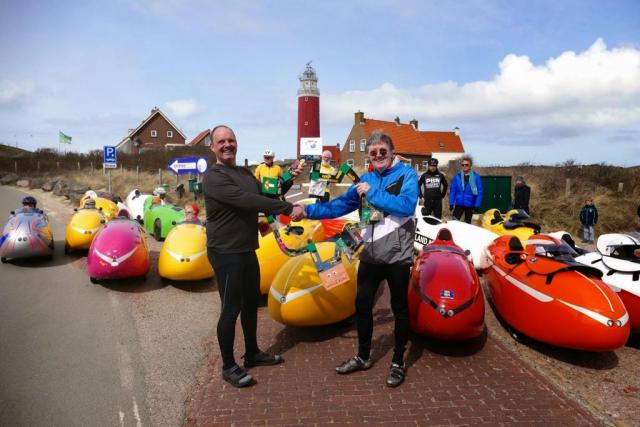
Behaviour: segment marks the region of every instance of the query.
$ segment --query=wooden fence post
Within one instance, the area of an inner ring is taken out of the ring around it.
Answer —
[[[140,185],[139,184],[139,164],[137,164],[136,167],[136,186]]]
[[[40,162],[38,159],[37,164],[37,169],[39,173],[40,171]]]
[[[162,168],[159,168],[158,171],[158,176],[159,184],[157,185],[161,186],[162,184]]]
[[[623,182],[619,182],[618,185],[618,192],[621,193],[623,192]]]
[[[568,196],[570,195],[571,181],[571,179],[569,178],[566,179],[565,191],[565,195]]]
[[[80,170],[81,169],[80,162],[79,160],[77,163],[78,170]]]
[[[15,173],[18,174],[18,164],[17,159],[15,162],[14,160],[14,165]]]

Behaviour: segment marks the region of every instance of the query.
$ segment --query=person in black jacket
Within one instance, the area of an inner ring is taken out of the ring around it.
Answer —
[[[583,243],[594,243],[595,237],[594,227],[597,223],[598,219],[598,211],[594,204],[592,198],[587,198],[585,203],[580,212],[580,221],[583,227]]]
[[[419,179],[420,198],[424,200],[424,205],[422,209],[423,216],[432,215],[440,219],[442,218],[442,200],[446,195],[448,184],[446,177],[438,170],[438,160],[432,157],[428,162],[428,169]]]
[[[529,205],[531,189],[525,182],[524,178],[522,176],[518,176],[515,181],[514,194],[514,198],[513,209],[522,209],[528,214],[530,214]]]
[[[222,125],[213,128],[211,148],[216,157],[216,163],[211,166],[203,181],[206,212],[207,256],[215,271],[221,302],[220,316],[216,327],[223,365],[223,379],[237,387],[244,387],[253,384],[253,378],[244,370],[252,367],[277,364],[283,361],[283,357],[264,352],[259,349],[256,335],[260,272],[255,251],[258,247],[258,211],[270,214],[297,214],[303,207],[261,195],[261,184],[247,168],[236,166],[237,141],[233,129]],[[236,364],[234,356],[235,325],[240,314],[245,344],[244,369]],[[300,168],[292,172],[295,177],[301,172]]]

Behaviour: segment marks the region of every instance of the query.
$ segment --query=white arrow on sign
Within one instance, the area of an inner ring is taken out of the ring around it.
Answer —
[[[169,165],[170,170],[171,168],[177,174],[179,170],[190,169],[196,169],[196,162],[186,162],[182,163],[180,162],[176,159],[174,162]]]

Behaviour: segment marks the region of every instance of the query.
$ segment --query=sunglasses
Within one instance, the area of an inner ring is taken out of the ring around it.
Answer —
[[[381,156],[386,156],[389,150],[382,148],[378,150],[373,150],[369,151],[368,155],[371,157],[377,157],[379,152],[380,157]]]
[[[461,163],[461,166],[465,167],[467,166],[471,166],[471,164],[469,163]]]

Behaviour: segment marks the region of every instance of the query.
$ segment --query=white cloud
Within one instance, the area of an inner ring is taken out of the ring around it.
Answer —
[[[10,106],[22,102],[33,92],[34,88],[33,82],[29,81],[17,82],[4,80],[0,82],[0,106]]]
[[[165,103],[166,108],[168,113],[170,117],[175,117],[179,119],[186,119],[194,116],[201,112],[203,109],[196,100],[192,99],[179,99],[171,101]]]
[[[499,63],[499,73],[491,81],[478,81],[462,84],[450,81],[413,88],[399,88],[389,82],[369,91],[351,91],[336,95],[324,95],[322,99],[322,117],[330,123],[341,124],[351,120],[355,111],[360,110],[368,117],[390,120],[397,115],[405,122],[417,117],[429,129],[438,130],[433,125],[440,125],[443,130],[454,126],[500,136],[518,134],[529,137],[536,134],[560,138],[597,129],[620,128],[637,124],[640,120],[640,50],[634,46],[608,49],[601,38],[583,52],[565,52],[538,65],[532,63],[528,57],[509,54]]]

